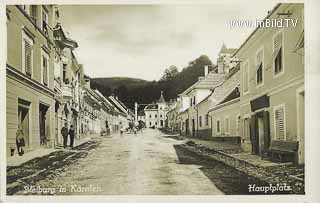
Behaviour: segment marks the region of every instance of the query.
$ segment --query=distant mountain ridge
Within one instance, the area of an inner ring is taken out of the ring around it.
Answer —
[[[95,82],[96,83],[105,85],[109,85],[110,87],[110,88],[119,86],[120,85],[138,85],[140,84],[149,82],[149,81],[141,79],[136,78],[124,77],[105,77],[103,78],[92,78]]]
[[[182,92],[196,82],[200,76],[204,76],[204,66],[208,65],[210,70],[213,66],[211,61],[205,54],[190,62],[188,66],[184,68],[179,72],[176,72],[173,76],[163,80],[164,77],[158,81],[149,81],[137,78],[121,77],[91,78],[91,89],[97,89],[105,96],[115,95],[128,107],[132,109],[134,108],[134,103],[137,102],[143,104],[151,103],[157,100],[160,96],[160,92],[163,91],[165,100],[168,101],[176,98],[178,94]]]

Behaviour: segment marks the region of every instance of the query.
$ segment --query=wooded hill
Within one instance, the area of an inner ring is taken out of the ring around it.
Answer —
[[[134,108],[134,102],[136,101],[141,104],[151,103],[159,98],[161,90],[162,92],[163,90],[166,101],[168,101],[175,98],[186,89],[196,82],[200,76],[204,76],[204,66],[209,64],[209,71],[213,66],[211,61],[206,55],[202,55],[189,63],[188,66],[179,71],[177,67],[173,65],[167,68],[164,72],[161,78],[157,81],[148,81],[140,79],[123,77],[99,78],[91,78],[91,88],[97,89],[105,96],[109,96],[113,94],[117,96],[122,102],[132,109]]]

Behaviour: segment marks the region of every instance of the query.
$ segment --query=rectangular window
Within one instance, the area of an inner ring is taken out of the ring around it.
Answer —
[[[238,115],[236,121],[237,122],[236,125],[237,135],[240,135],[240,125],[241,119],[240,115]]]
[[[219,133],[220,133],[220,120],[217,120],[216,123],[216,132]]]
[[[273,42],[273,59],[274,75],[276,75],[282,72],[283,72],[283,55],[282,51],[283,51],[282,45],[283,37],[282,31],[281,31],[274,37]]]
[[[45,34],[46,35],[48,36],[48,28],[49,30],[48,25],[48,14],[46,10],[42,7],[42,23],[41,21],[42,25],[41,23],[42,27],[42,30]]]
[[[202,118],[203,117],[199,116],[199,127],[202,127]]]
[[[229,118],[225,118],[225,132],[228,133],[229,133],[230,130],[229,127],[230,129],[229,124]]]
[[[32,18],[35,23],[37,19],[37,5],[31,5],[31,18]]]
[[[249,64],[247,61],[245,64],[244,62],[243,69],[243,90],[244,92],[248,92],[249,82]]]
[[[256,57],[256,69],[257,67],[256,74],[256,81],[257,85],[262,84],[263,82],[263,51],[261,48],[261,50],[257,52]]]
[[[41,50],[41,81],[44,85],[48,86],[49,78],[49,55],[43,50]]]
[[[47,57],[43,55],[42,58],[42,81],[44,85],[48,86],[48,59]]]
[[[190,106],[194,105],[193,104],[192,98],[190,98]]]
[[[285,139],[285,130],[286,132],[285,125],[285,109],[283,105],[278,107],[277,106],[274,110],[274,114],[275,130],[276,139],[283,140]]]
[[[22,69],[25,74],[31,77],[32,76],[33,64],[33,40],[29,37],[23,32],[22,37],[23,37],[22,42],[22,50],[23,54],[22,59]]]
[[[66,74],[67,64],[63,64],[63,82],[66,83]]]
[[[208,127],[209,123],[209,114],[206,114],[205,121],[205,125],[207,125]]]
[[[196,97],[194,95],[193,101],[193,105],[195,105],[196,101]]]

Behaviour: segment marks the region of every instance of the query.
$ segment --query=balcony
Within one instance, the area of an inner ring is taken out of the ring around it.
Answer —
[[[72,91],[72,86],[69,84],[61,84],[61,90],[63,98],[70,99],[72,99],[73,96]]]

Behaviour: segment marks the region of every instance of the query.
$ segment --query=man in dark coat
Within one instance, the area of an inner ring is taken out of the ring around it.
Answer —
[[[63,144],[65,149],[67,147],[68,133],[67,123],[66,122],[64,127],[62,127],[61,132],[62,137],[63,135]]]
[[[16,143],[19,156],[22,156],[24,154],[24,150],[25,144],[24,135],[22,129],[22,128],[19,124],[18,129],[16,133]]]
[[[75,130],[73,126],[74,125],[71,125],[69,130],[70,140],[70,147],[73,148],[75,134]]]

